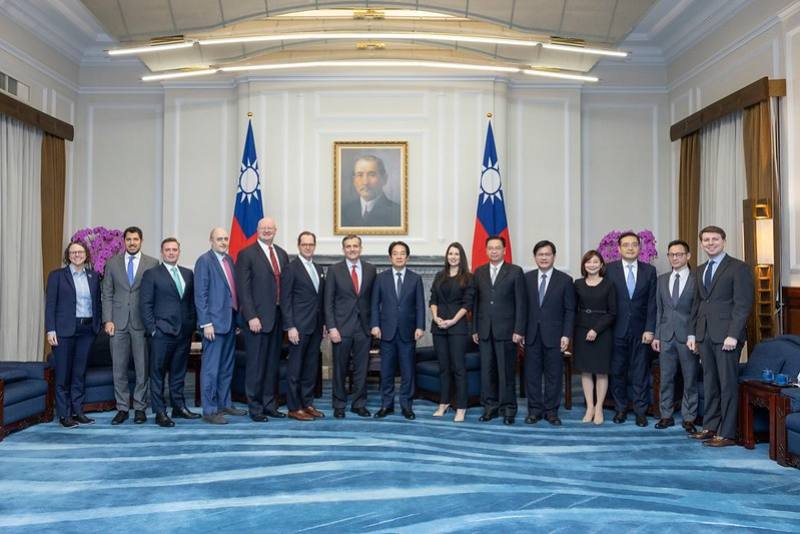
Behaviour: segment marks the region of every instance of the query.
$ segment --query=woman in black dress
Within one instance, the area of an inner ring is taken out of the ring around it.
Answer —
[[[575,288],[577,308],[575,325],[574,346],[575,365],[581,372],[582,387],[586,402],[586,413],[582,421],[586,423],[593,421],[597,425],[604,423],[603,406],[608,388],[608,376],[610,369],[613,346],[613,333],[611,329],[616,315],[616,295],[613,283],[604,278],[606,267],[601,255],[594,249],[584,253],[581,263],[581,272],[584,278],[575,281]],[[592,374],[596,374],[596,385],[593,379]]]
[[[433,335],[433,345],[438,358],[440,373],[440,403],[433,416],[442,417],[449,407],[452,392],[451,383],[456,387],[452,403],[456,409],[455,422],[463,422],[466,414],[467,402],[467,393],[465,363],[465,354],[470,344],[467,311],[472,309],[474,296],[474,287],[465,252],[461,244],[454,241],[447,249],[444,268],[436,275],[431,288],[430,307],[432,314],[431,331]]]

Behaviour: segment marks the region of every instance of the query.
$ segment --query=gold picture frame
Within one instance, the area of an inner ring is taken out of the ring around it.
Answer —
[[[334,141],[334,234],[408,235],[408,141]]]

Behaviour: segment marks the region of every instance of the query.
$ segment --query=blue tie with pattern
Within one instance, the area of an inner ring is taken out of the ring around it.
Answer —
[[[636,281],[633,272],[633,267],[632,263],[627,265],[628,271],[626,282],[627,288],[629,296],[632,299],[635,289]]]
[[[707,291],[710,288],[712,280],[713,272],[713,268],[715,261],[713,260],[709,260],[706,270],[704,274],[704,286]]]
[[[127,267],[127,275],[130,287],[131,285],[132,287],[134,280],[135,274],[133,266],[134,257],[130,255]]]

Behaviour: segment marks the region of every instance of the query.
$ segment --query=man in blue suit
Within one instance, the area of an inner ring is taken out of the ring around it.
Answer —
[[[617,239],[622,259],[608,264],[607,275],[614,284],[617,294],[617,313],[614,334],[614,350],[611,363],[611,386],[616,413],[613,419],[614,423],[620,424],[625,422],[628,401],[627,388],[628,375],[630,374],[633,393],[633,408],[636,415],[636,425],[644,428],[648,424],[646,413],[649,404],[647,383],[649,371],[650,345],[654,338],[656,311],[656,298],[657,274],[654,266],[638,261],[641,244],[639,236],[632,232],[625,232]]]
[[[211,249],[199,257],[195,266],[195,302],[198,325],[203,335],[203,349],[201,379],[201,396],[204,421],[210,424],[228,424],[223,414],[241,416],[245,415],[246,411],[234,408],[231,403],[231,382],[233,373],[236,329],[236,318],[238,303],[233,259],[227,254],[229,243],[228,233],[221,227],[212,229],[210,236]]]
[[[525,373],[528,413],[524,423],[535,424],[543,417],[552,425],[559,427],[562,423],[558,415],[558,410],[561,400],[563,365],[562,353],[566,352],[573,334],[576,304],[573,280],[570,276],[554,268],[556,248],[552,242],[545,240],[537,243],[532,250],[538,268],[525,274],[525,286],[527,299],[527,324],[525,332]],[[544,397],[542,393],[542,378],[544,374]]]
[[[382,418],[394,413],[395,373],[399,362],[401,376],[400,403],[403,416],[410,421],[416,418],[411,406],[415,389],[414,373],[415,369],[414,356],[416,341],[424,335],[425,321],[425,304],[422,280],[420,276],[406,267],[410,251],[409,246],[400,240],[390,243],[389,252],[392,267],[380,273],[376,278],[372,293],[371,306],[371,334],[380,340],[382,408],[375,414],[375,418]]]
[[[184,394],[184,384],[192,334],[196,328],[193,274],[191,270],[177,265],[180,254],[180,244],[177,239],[170,237],[163,240],[161,244],[162,264],[145,272],[142,278],[139,301],[141,318],[150,341],[150,385],[151,407],[155,414],[155,423],[162,427],[172,427],[176,424],[166,413],[163,388],[165,375],[169,372],[169,391],[173,418],[195,419],[201,416],[187,409]]]

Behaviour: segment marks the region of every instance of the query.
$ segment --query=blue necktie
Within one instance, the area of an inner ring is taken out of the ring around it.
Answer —
[[[397,280],[396,287],[397,297],[399,301],[400,297],[402,289],[402,277],[400,272],[398,272],[397,274],[396,272]]]
[[[704,277],[704,286],[707,291],[710,288],[712,280],[713,272],[714,260],[709,260]]]
[[[132,286],[134,281],[135,275],[133,265],[134,257],[130,255],[127,267],[127,274],[130,287],[131,286]]]
[[[539,304],[541,308],[541,306],[544,298],[546,287],[546,281],[547,275],[543,274],[541,276],[541,281],[539,287]]]
[[[632,299],[635,289],[636,281],[633,272],[633,264],[627,265],[628,269],[628,273],[626,281],[629,297]]]

